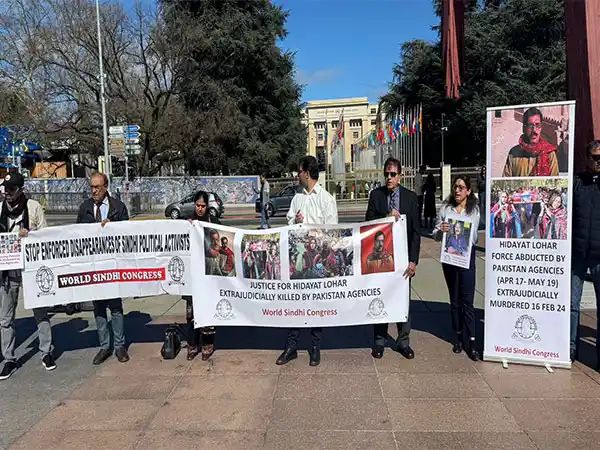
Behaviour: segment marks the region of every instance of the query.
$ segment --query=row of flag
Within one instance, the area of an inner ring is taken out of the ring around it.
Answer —
[[[369,137],[369,146],[371,146],[394,143],[397,140],[404,137],[411,137],[422,132],[423,126],[422,108],[420,104],[419,106],[409,107],[403,106],[402,109],[384,121],[382,120],[380,114],[378,117],[376,130],[372,131]]]

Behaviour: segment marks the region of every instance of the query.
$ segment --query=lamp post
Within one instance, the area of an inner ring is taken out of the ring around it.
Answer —
[[[100,75],[100,97],[102,117],[103,127],[104,164],[104,170],[110,182],[112,171],[112,166],[109,152],[108,141],[108,132],[106,112],[104,78],[102,45],[100,21],[100,13],[99,0],[96,0],[96,11],[97,27],[98,49],[99,67]]]

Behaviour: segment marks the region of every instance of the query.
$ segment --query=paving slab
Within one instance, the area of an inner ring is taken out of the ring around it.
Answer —
[[[507,399],[502,401],[521,427],[529,431],[560,432],[564,431],[573,432],[597,432],[600,421],[600,402],[596,399]]]
[[[367,450],[375,449],[382,450],[393,450],[397,449],[396,443],[392,432],[384,431],[331,431],[311,430],[310,432],[302,431],[291,431],[269,430],[266,435],[265,445],[264,448],[270,450],[279,450],[283,448],[290,450],[320,449],[327,450],[341,450],[354,449],[358,450],[362,449]]]
[[[398,448],[405,448],[413,450],[452,449],[470,450],[491,449],[518,450],[532,450],[538,448],[527,434],[523,432],[395,432],[396,441],[398,442]]]

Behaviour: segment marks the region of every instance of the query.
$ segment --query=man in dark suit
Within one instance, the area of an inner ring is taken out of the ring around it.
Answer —
[[[107,300],[98,300],[93,302],[95,319],[101,348],[93,360],[93,365],[99,365],[111,356],[110,343],[110,332],[107,317],[107,309],[110,309],[115,351],[116,356],[119,362],[126,362],[130,359],[125,344],[123,309],[121,297]],[[127,208],[121,201],[110,196],[108,192],[108,177],[102,173],[95,173],[90,177],[91,198],[84,201],[80,207],[77,218],[77,223],[101,223],[103,227],[109,222],[129,220]]]
[[[403,275],[406,278],[411,278],[415,275],[419,257],[420,245],[420,220],[418,210],[418,200],[416,194],[400,185],[401,177],[401,162],[394,158],[388,158],[384,165],[384,177],[386,181],[386,185],[373,190],[370,195],[365,219],[370,220],[384,218],[389,216],[397,219],[402,215],[406,216],[408,254],[409,264]],[[410,314],[406,323],[397,323],[398,331],[398,338],[396,344],[396,348],[405,358],[410,359],[414,358],[414,352],[409,345],[410,323]],[[374,324],[374,346],[371,353],[374,358],[379,358],[383,356],[388,324]]]

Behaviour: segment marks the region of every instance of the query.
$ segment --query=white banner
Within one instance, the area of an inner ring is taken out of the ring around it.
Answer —
[[[17,233],[0,233],[0,271],[22,269],[23,267],[23,261],[21,243],[21,239]]]
[[[51,227],[30,233],[28,238],[23,239],[24,259],[23,284],[25,308],[31,308],[110,298],[167,294],[177,295],[190,294],[190,222],[181,220],[173,221],[155,220],[154,221],[112,222],[103,227],[99,224],[86,224]]]
[[[266,230],[249,231],[196,221],[191,233],[192,255],[194,310],[195,326],[222,325],[241,325],[283,327],[337,326],[386,322],[402,322],[407,320],[409,305],[409,282],[403,277],[408,261],[405,216],[399,220],[387,219],[359,224],[327,225],[297,225]],[[222,238],[232,244],[232,252],[227,254],[222,251]]]
[[[570,102],[547,104],[489,108],[487,114],[487,195],[486,282],[485,309],[485,338],[484,359],[488,360],[570,367],[569,341],[570,321],[571,216],[575,103]]]

